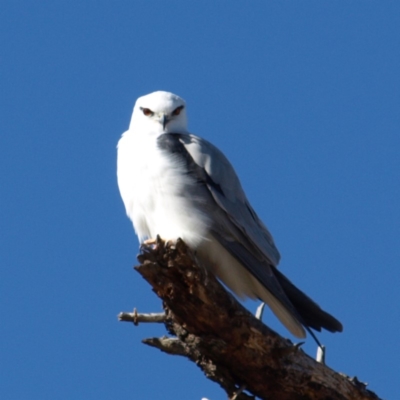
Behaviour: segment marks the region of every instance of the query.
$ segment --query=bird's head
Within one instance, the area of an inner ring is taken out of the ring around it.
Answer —
[[[166,133],[170,132],[179,133],[183,133],[187,132],[187,128],[186,103],[182,98],[172,93],[161,91],[157,91],[138,98],[134,107],[130,128],[134,130],[139,129],[155,133]]]

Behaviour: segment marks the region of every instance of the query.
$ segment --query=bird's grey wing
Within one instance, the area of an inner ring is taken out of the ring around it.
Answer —
[[[161,135],[158,139],[158,146],[180,162],[188,175],[192,177],[197,184],[187,195],[196,198],[200,198],[196,205],[209,217],[211,226],[209,227],[211,236],[255,278],[260,284],[252,283],[245,289],[255,294],[269,304],[274,312],[293,334],[299,337],[304,337],[304,331],[301,326],[304,322],[281,286],[274,273],[275,267],[279,260],[279,254],[267,229],[261,222],[249,204],[242,189],[238,178],[231,165],[223,154],[216,148],[208,142],[193,135],[168,133]]]
[[[284,309],[275,302],[270,296],[257,295],[271,306],[282,321],[291,319],[284,310],[285,308],[296,320],[302,321],[301,317],[291,303],[275,276],[274,269],[279,260],[279,254],[267,229],[261,222],[249,204],[236,174],[228,160],[218,149],[208,142],[193,135],[168,133],[161,135],[158,139],[158,146],[179,160],[183,165],[187,174],[191,175],[197,183],[194,192],[187,194],[194,197],[199,196],[203,200],[197,203],[210,218],[211,222],[210,233],[230,254],[260,282],[262,286],[280,302]],[[297,336],[303,336],[301,326],[297,331]],[[289,326],[297,325],[297,322],[285,324]]]
[[[268,303],[276,315],[293,334],[299,337],[304,337],[304,331],[301,325],[318,330],[324,328],[333,332],[342,330],[342,324],[332,316],[324,311],[320,307],[279,272],[275,267],[279,260],[279,253],[269,232],[251,207],[244,193],[238,178],[230,163],[218,149],[205,140],[192,135],[184,134],[162,134],[159,139],[159,146],[175,156],[183,163],[187,174],[191,175],[198,184],[190,195],[194,196],[199,195],[201,200],[197,204],[209,215],[211,222],[210,232],[214,239],[257,279],[270,294],[262,293],[258,296]]]
[[[225,212],[230,221],[238,230],[241,241],[248,244],[251,251],[261,260],[265,261],[267,259],[274,267],[279,263],[280,255],[268,230],[259,218],[247,199],[239,180],[232,166],[223,153],[210,143],[204,139],[191,135],[180,135],[179,140],[184,146],[196,165],[202,169],[202,175],[205,177],[208,188],[214,200]]]

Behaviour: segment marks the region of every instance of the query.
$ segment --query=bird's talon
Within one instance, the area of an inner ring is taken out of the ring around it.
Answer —
[[[157,239],[152,238],[144,240],[141,244],[140,247],[141,251],[144,247],[151,247],[152,249],[156,249],[159,242]]]
[[[280,357],[285,357],[294,353],[297,353],[305,342],[300,342],[298,343],[290,345],[292,346],[277,349],[277,351]]]
[[[318,346],[317,350],[316,361],[320,363],[325,364],[325,360],[326,350],[325,346],[321,345],[322,346]]]
[[[306,342],[300,342],[293,345],[293,346],[296,351],[300,349],[300,347]]]

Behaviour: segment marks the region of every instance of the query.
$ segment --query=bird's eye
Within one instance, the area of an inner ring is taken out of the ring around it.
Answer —
[[[184,107],[183,105],[178,107],[172,112],[173,117],[174,116],[178,116]]]
[[[142,111],[145,116],[149,116],[153,115],[153,113],[150,109],[146,108],[141,108]]]

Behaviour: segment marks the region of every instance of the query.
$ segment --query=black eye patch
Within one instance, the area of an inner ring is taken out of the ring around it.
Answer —
[[[178,107],[172,112],[173,117],[174,116],[178,116],[183,109],[184,107],[183,105]]]
[[[142,108],[141,106],[141,109],[144,115],[146,116],[150,116],[154,114],[155,113],[151,110],[147,108]]]

